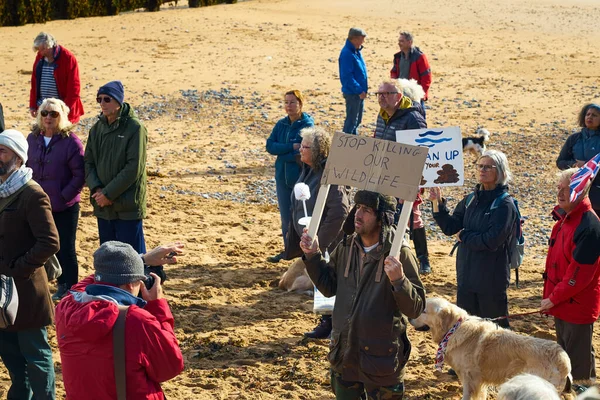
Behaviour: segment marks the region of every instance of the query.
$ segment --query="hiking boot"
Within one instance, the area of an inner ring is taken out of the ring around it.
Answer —
[[[281,260],[284,259],[284,253],[282,252],[274,256],[267,257],[267,261],[273,263],[277,263]]]
[[[429,261],[427,257],[423,257],[419,258],[420,267],[419,272],[420,275],[427,275],[432,273],[432,270]]]
[[[332,315],[322,315],[319,324],[310,332],[305,333],[304,335],[306,338],[317,339],[324,339],[329,338],[331,333],[332,327]]]
[[[588,387],[578,384],[573,384],[572,386],[572,390],[578,395],[583,394],[588,388]]]
[[[59,301],[69,293],[70,285],[66,284],[58,284],[56,293],[52,295],[52,300],[55,301]]]

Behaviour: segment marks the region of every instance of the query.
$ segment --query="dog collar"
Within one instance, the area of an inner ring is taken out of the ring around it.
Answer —
[[[463,321],[462,316],[448,331],[444,336],[442,340],[439,345],[436,355],[435,369],[441,373],[443,367],[446,349],[448,342],[450,338],[460,326]]]

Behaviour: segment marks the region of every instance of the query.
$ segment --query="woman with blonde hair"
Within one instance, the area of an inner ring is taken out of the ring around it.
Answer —
[[[48,98],[43,101],[38,110],[34,127],[27,139],[29,145],[27,166],[33,170],[33,179],[39,183],[50,199],[53,215],[60,239],[60,249],[57,255],[63,270],[62,274],[58,279],[58,291],[52,296],[53,300],[59,300],[67,294],[71,286],[78,282],[78,264],[75,249],[75,245],[80,206],[80,193],[85,183],[84,158],[84,151],[80,139],[72,132],[73,126],[68,120],[69,109],[63,101],[55,98]]]
[[[278,121],[266,142],[266,151],[277,157],[275,164],[275,177],[277,198],[280,212],[282,233],[284,242],[290,220],[290,197],[294,186],[300,174],[301,165],[299,152],[301,139],[299,133],[301,129],[314,126],[313,117],[302,111],[305,98],[299,90],[290,90],[284,94],[284,106],[287,116]],[[283,258],[283,251],[276,255],[268,257],[267,261],[277,263]]]

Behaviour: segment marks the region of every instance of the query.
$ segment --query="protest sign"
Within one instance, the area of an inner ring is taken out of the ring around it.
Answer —
[[[416,200],[423,169],[423,165],[427,156],[427,148],[366,137],[340,133],[336,133],[333,138],[327,162],[321,180],[321,184],[332,184],[352,186],[362,190],[367,190],[381,193],[412,201]]]
[[[459,127],[446,127],[440,128],[396,131],[396,141],[400,143],[422,146],[425,146],[429,148],[423,171],[423,180],[420,187],[429,187],[462,186],[464,182],[464,166],[462,142],[462,136]]]

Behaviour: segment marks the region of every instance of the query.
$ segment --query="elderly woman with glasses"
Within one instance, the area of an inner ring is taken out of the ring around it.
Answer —
[[[302,140],[300,148],[300,155],[302,163],[302,168],[297,183],[305,183],[310,188],[310,199],[306,200],[306,208],[308,215],[312,215],[316,200],[320,187],[321,179],[331,146],[332,136],[322,128],[311,127],[302,129],[300,133]],[[331,185],[325,204],[318,231],[319,245],[322,254],[331,253],[343,237],[342,226],[349,212],[350,206],[347,190],[345,186]],[[290,197],[291,205],[291,219],[286,240],[286,249],[285,254],[287,259],[301,257],[303,253],[299,245],[303,230],[305,226],[299,223],[300,218],[304,217],[304,206],[302,201],[296,199],[293,192]],[[331,315],[323,315],[319,324],[313,331],[305,333],[305,337],[320,339],[328,338],[332,328]]]
[[[83,153],[83,147],[79,138],[72,132],[73,126],[68,120],[69,109],[63,101],[55,98],[48,98],[43,101],[39,107],[33,131],[28,137],[28,158],[26,166],[32,169],[34,180],[39,183],[48,196],[51,202],[53,216],[60,238],[60,251],[56,254],[64,272],[58,279],[58,291],[52,296],[53,300],[59,300],[67,294],[71,286],[78,282],[78,264],[75,246],[80,207],[80,193],[84,185],[85,177]]]
[[[301,129],[314,126],[313,118],[308,114],[302,111],[305,98],[299,90],[290,90],[284,94],[284,106],[287,116],[277,122],[266,142],[266,151],[277,157],[275,164],[275,178],[277,198],[280,212],[282,234],[284,242],[290,220],[290,198],[294,184],[298,179],[300,172],[300,157],[299,152],[301,139],[299,133]],[[268,257],[267,261],[277,263],[283,258],[283,251],[275,255]]]
[[[490,150],[483,153],[477,162],[478,182],[472,195],[467,196],[460,201],[451,215],[440,187],[430,188],[429,197],[433,204],[433,216],[445,235],[458,234],[458,251],[456,264],[457,274],[457,305],[466,310],[469,314],[485,318],[496,318],[508,315],[507,290],[510,278],[510,271],[507,245],[514,228],[517,215],[516,209],[510,196],[506,196],[511,175],[507,159],[504,153],[494,150]],[[507,318],[496,321],[500,326],[509,327]]]

